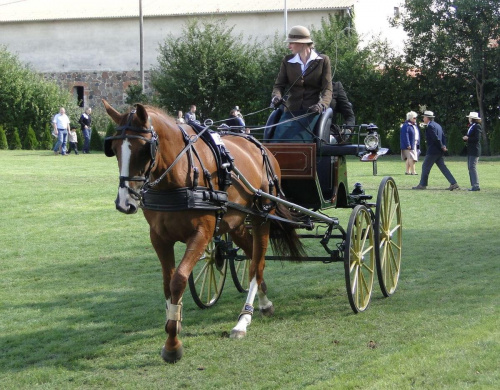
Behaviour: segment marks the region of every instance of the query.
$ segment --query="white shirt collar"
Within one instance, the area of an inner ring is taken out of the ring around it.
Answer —
[[[303,73],[305,69],[306,69],[310,62],[315,60],[318,58],[322,58],[316,51],[312,50],[311,49],[311,53],[305,65],[302,62],[298,53],[292,58],[287,62],[292,63],[297,63],[301,65],[301,69]]]

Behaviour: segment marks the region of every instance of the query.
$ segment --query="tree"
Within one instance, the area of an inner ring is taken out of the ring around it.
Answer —
[[[34,131],[31,125],[29,125],[28,130],[24,139],[23,145],[23,149],[28,150],[34,150],[38,149],[39,145],[39,143],[37,139]]]
[[[49,123],[47,123],[41,139],[40,142],[39,148],[42,150],[51,150],[53,146],[54,141],[51,132],[53,128]]]
[[[8,146],[6,134],[4,129],[2,125],[0,125],[0,150],[4,150],[8,149]]]
[[[60,107],[64,106],[68,114],[76,112],[77,108],[69,92],[63,91],[53,82],[46,81],[43,77],[22,64],[18,57],[8,52],[4,46],[0,46],[0,123],[5,125],[8,137],[12,136],[10,132],[15,126],[19,128],[19,136],[24,140],[29,125],[31,125],[38,138],[42,138],[46,123],[49,123],[53,115],[58,112]]]
[[[132,105],[136,103],[148,104],[149,100],[147,96],[143,92],[143,86],[140,84],[132,84],[130,85],[129,85],[126,91],[127,97],[125,100],[126,105],[127,104]]]
[[[483,152],[488,153],[488,138],[487,129],[493,118],[498,117],[498,97],[500,93],[500,52],[499,48],[500,32],[500,8],[498,0],[405,0],[405,13],[394,23],[402,25],[409,38],[406,54],[409,62],[421,70],[423,90],[428,91],[434,90],[434,96],[427,101],[441,107],[443,113],[452,110],[453,114],[448,114],[448,120],[456,123],[460,120],[464,121],[465,114],[477,107],[483,120]],[[442,102],[442,94],[445,94],[447,102]],[[470,98],[471,94],[475,103]]]
[[[91,137],[90,144],[90,149],[96,151],[102,151],[104,148],[102,137],[100,135],[96,127],[92,127]]]
[[[227,118],[231,108],[237,105],[258,100],[258,91],[254,88],[261,76],[261,66],[258,62],[260,50],[258,44],[243,43],[241,35],[237,37],[231,35],[233,28],[227,28],[225,20],[213,20],[201,22],[194,20],[189,20],[184,27],[182,36],[176,39],[170,34],[159,48],[158,65],[152,72],[151,83],[158,93],[158,101],[171,112],[176,112],[181,109],[186,110],[192,104],[197,105],[197,115],[202,118]]]
[[[20,140],[18,129],[14,127],[9,144],[9,149],[12,150],[18,150],[22,149],[21,138]]]

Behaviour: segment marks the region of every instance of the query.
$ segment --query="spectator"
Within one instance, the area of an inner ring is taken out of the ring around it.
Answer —
[[[406,167],[405,172],[406,175],[417,175],[415,168],[415,164],[417,160],[418,162],[418,157],[415,138],[418,131],[416,124],[417,114],[416,112],[411,111],[406,114],[406,120],[403,124],[400,131],[400,139],[401,157],[405,164]]]
[[[183,113],[182,111],[178,111],[178,114],[176,119],[176,123],[179,124],[184,124],[187,122],[184,120]]]
[[[231,110],[229,118],[225,122],[229,127],[232,131],[244,133],[246,132],[245,128],[245,124],[241,117],[239,116],[238,115],[239,111],[235,108],[239,108],[237,106]]]
[[[428,178],[432,167],[435,163],[451,185],[446,189],[452,191],[459,188],[459,185],[445,164],[443,156],[447,150],[444,132],[439,124],[434,121],[434,113],[431,111],[425,111],[423,115],[423,121],[427,126],[426,131],[427,153],[424,160],[422,168],[422,174],[419,185],[411,189],[421,190],[425,190],[428,184]]]
[[[66,156],[66,148],[68,132],[70,129],[70,121],[66,113],[65,108],[61,107],[59,113],[54,116],[53,121],[54,133],[58,136],[57,141],[53,149],[55,155],[59,155],[59,148],[61,148],[61,155]]]
[[[87,154],[91,153],[90,152],[90,148],[91,132],[92,132],[91,125],[92,121],[91,112],[91,108],[87,107],[85,111],[81,116],[79,120],[81,127],[82,134],[84,138],[84,142],[82,150],[82,153]]]
[[[76,129],[73,127],[71,127],[68,137],[69,141],[69,147],[68,154],[70,154],[72,149],[73,151],[74,149],[75,155],[78,155],[77,140],[77,136]]]
[[[467,116],[470,125],[467,132],[463,139],[467,144],[468,168],[471,185],[470,191],[480,191],[479,180],[477,170],[477,165],[481,151],[481,135],[482,131],[481,122],[478,112],[472,112]]]
[[[190,108],[190,110],[186,113],[184,118],[186,123],[189,124],[190,121],[196,122],[196,114],[195,116],[196,109],[196,105],[191,105]]]

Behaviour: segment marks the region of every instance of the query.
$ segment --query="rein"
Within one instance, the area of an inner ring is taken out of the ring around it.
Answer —
[[[179,125],[178,126],[182,133],[184,137],[186,144],[184,148],[180,152],[172,163],[159,178],[152,182],[146,181],[145,186],[150,187],[154,187],[159,184],[160,181],[164,179],[164,178],[173,168],[178,162],[185,153],[192,150],[195,151],[192,144],[196,143],[202,134],[210,128],[207,126],[199,133],[189,137],[185,130]]]

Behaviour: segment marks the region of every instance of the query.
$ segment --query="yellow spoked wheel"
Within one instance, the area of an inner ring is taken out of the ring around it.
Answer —
[[[376,206],[375,219],[375,240],[377,249],[376,254],[376,261],[378,279],[383,295],[387,297],[391,296],[395,291],[397,287],[400,273],[401,261],[402,239],[402,229],[401,206],[398,191],[394,180],[390,177],[384,177],[379,187]]]
[[[347,293],[352,310],[356,313],[363,311],[368,307],[370,301],[373,285],[375,269],[375,251],[374,232],[371,214],[369,210],[363,205],[358,205],[353,210],[351,214],[347,230],[344,251],[344,259],[345,277]]]
[[[194,301],[199,307],[203,309],[211,307],[216,304],[222,293],[225,281],[227,268],[227,262],[224,255],[223,249],[227,236],[225,235],[221,237],[214,237],[207,246],[204,254],[195,266],[188,280],[189,287]]]

